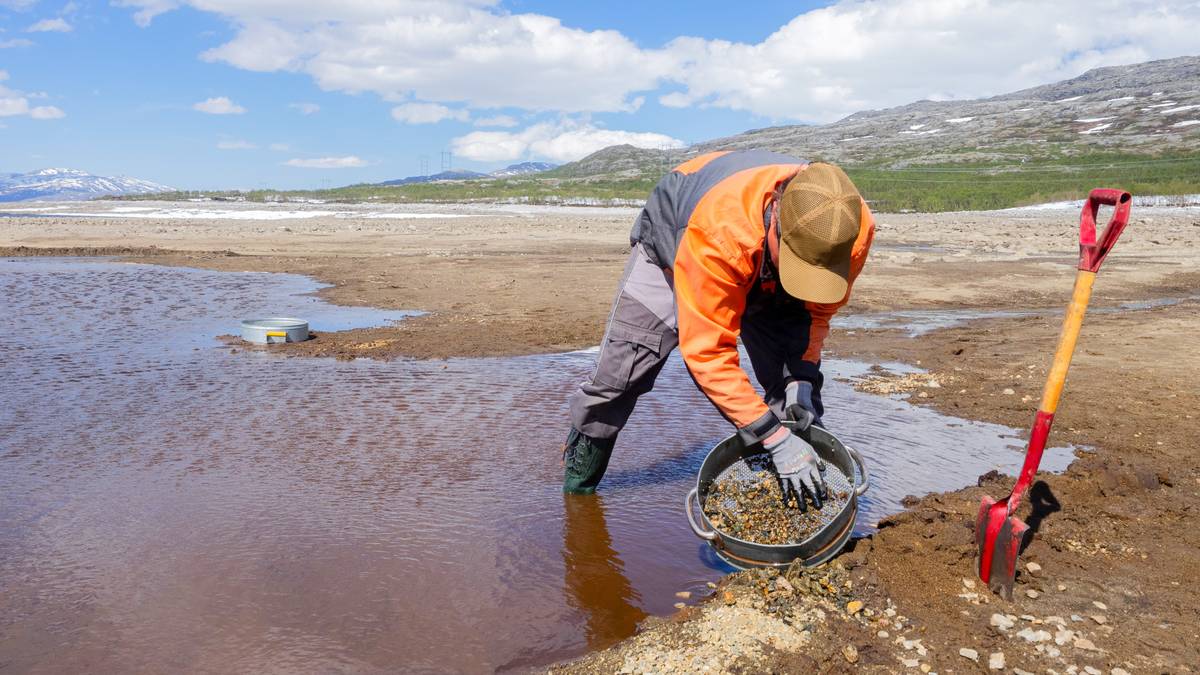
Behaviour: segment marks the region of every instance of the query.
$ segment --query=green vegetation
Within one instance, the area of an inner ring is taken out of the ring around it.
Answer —
[[[877,212],[913,211],[924,212],[994,209],[1070,199],[1081,199],[1094,187],[1122,188],[1136,195],[1200,194],[1200,155],[1166,154],[1153,156],[1112,153],[1065,154],[1021,161],[1020,148],[1010,146],[1002,159],[912,165],[921,159],[896,157],[844,167]],[[620,175],[581,176],[568,166],[536,176],[414,184],[402,186],[357,185],[326,190],[226,192],[195,192],[137,196],[124,199],[182,199],[200,197],[254,201],[320,200],[330,202],[436,203],[504,202],[540,204],[638,204],[645,199],[665,167],[660,160],[649,160]]]
[[[883,212],[909,211],[928,212],[995,209],[1063,200],[1083,199],[1093,187],[1122,188],[1136,195],[1167,195],[1200,194],[1200,155],[1146,156],[1106,153],[1032,161],[1020,164],[978,163],[956,163],[893,169],[877,166],[846,167],[848,173],[876,210]]]

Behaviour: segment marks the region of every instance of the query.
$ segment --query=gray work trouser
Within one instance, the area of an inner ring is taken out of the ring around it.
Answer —
[[[639,246],[634,246],[629,257],[608,322],[591,379],[581,384],[569,399],[571,426],[589,437],[600,439],[614,439],[631,416],[638,397],[650,391],[669,355],[679,345],[673,285],[670,273],[651,262]],[[782,296],[770,307],[749,307],[743,317],[740,333],[757,379],[764,389],[766,403],[779,417],[783,415],[785,385],[794,378],[814,382],[814,398],[820,414],[820,372],[814,365],[799,362],[807,343],[809,326],[806,311],[801,319],[787,309],[796,301]]]

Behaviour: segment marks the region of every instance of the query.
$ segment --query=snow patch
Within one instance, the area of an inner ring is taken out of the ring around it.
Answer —
[[[975,117],[962,117],[958,118],[953,118],[945,120],[947,123],[954,124],[961,124],[972,121]]]
[[[1061,103],[1075,101],[1083,98],[1083,95],[1076,96],[1060,99],[1054,102]]]
[[[928,125],[925,124],[915,124],[917,125],[913,125],[909,126],[909,130],[914,131],[921,129]]]
[[[1200,120],[1187,120],[1179,122],[1172,125],[1173,128],[1179,128],[1197,125],[1200,125]]]
[[[1115,119],[1115,116],[1106,116],[1108,117],[1086,118],[1080,119],[1076,119],[1075,122],[1082,123],[1094,123],[1103,121],[1111,119]]]
[[[1189,110],[1200,108],[1200,104],[1193,104],[1191,105],[1187,105],[1175,107],[1160,111],[1161,114],[1172,114]]]
[[[1133,96],[1125,96],[1123,97],[1108,99],[1107,102],[1118,102],[1134,100],[1137,98]]]
[[[1112,123],[1105,123],[1080,132],[1078,132],[1082,135],[1086,135],[1099,133],[1108,128],[1112,126]]]

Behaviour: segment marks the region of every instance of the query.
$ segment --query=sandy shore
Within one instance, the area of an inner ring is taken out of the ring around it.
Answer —
[[[1062,476],[1044,476],[1038,532],[1021,559],[1041,565],[1018,576],[1017,599],[1008,604],[971,585],[974,517],[981,494],[1003,496],[1010,478],[981,478],[981,486],[919,499],[842,557],[839,566],[783,584],[768,575],[735,575],[708,601],[666,620],[651,620],[639,636],[566,667],[581,670],[695,670],[697,658],[719,669],[836,670],[854,665],[887,672],[926,664],[938,672],[983,670],[995,653],[1004,653],[1005,667],[1033,671],[1186,672],[1200,662],[1200,593],[1191,582],[1200,539],[1191,523],[1200,503],[1198,403],[1200,304],[1194,300],[1152,309],[1093,313],[1087,319],[1053,438],[1092,447]],[[260,220],[191,220],[173,217],[0,217],[0,256],[45,253],[124,255],[149,262],[220,269],[298,272],[334,285],[321,293],[335,303],[424,310],[430,314],[399,326],[331,334],[288,349],[290,354],[362,357],[496,355],[579,348],[597,343],[624,257],[633,210],[492,210],[466,207],[452,214],[462,217],[411,217],[420,207],[390,219],[367,213]],[[1077,240],[1077,214],[1070,210],[988,213],[880,215],[877,243],[847,313],[926,308],[1059,309],[1069,297]],[[908,361],[929,370],[932,379],[877,382],[866,385],[909,392],[914,401],[962,416],[1024,427],[1030,420],[1057,335],[1057,317],[1047,314],[976,322],[911,338],[897,330],[835,330],[827,345],[836,354]],[[1135,300],[1194,297],[1200,292],[1200,210],[1140,209],[1097,283],[1093,307],[1110,308]]]

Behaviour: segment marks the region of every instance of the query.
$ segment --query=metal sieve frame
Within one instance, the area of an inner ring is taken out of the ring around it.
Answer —
[[[693,511],[693,503],[703,504],[711,485],[730,468],[762,454],[761,445],[746,447],[736,434],[720,442],[709,452],[698,473],[696,486],[686,496],[685,508],[689,524],[696,535],[709,542],[720,557],[736,567],[784,567],[799,559],[805,567],[822,564],[836,555],[849,540],[857,513],[857,499],[869,488],[869,475],[860,454],[820,427],[811,426],[797,433],[810,442],[820,457],[851,480],[853,487],[839,511],[831,516],[825,526],[801,542],[786,544],[764,544],[747,541],[715,528],[701,508],[699,522]],[[790,428],[796,428],[794,423],[784,422]]]

